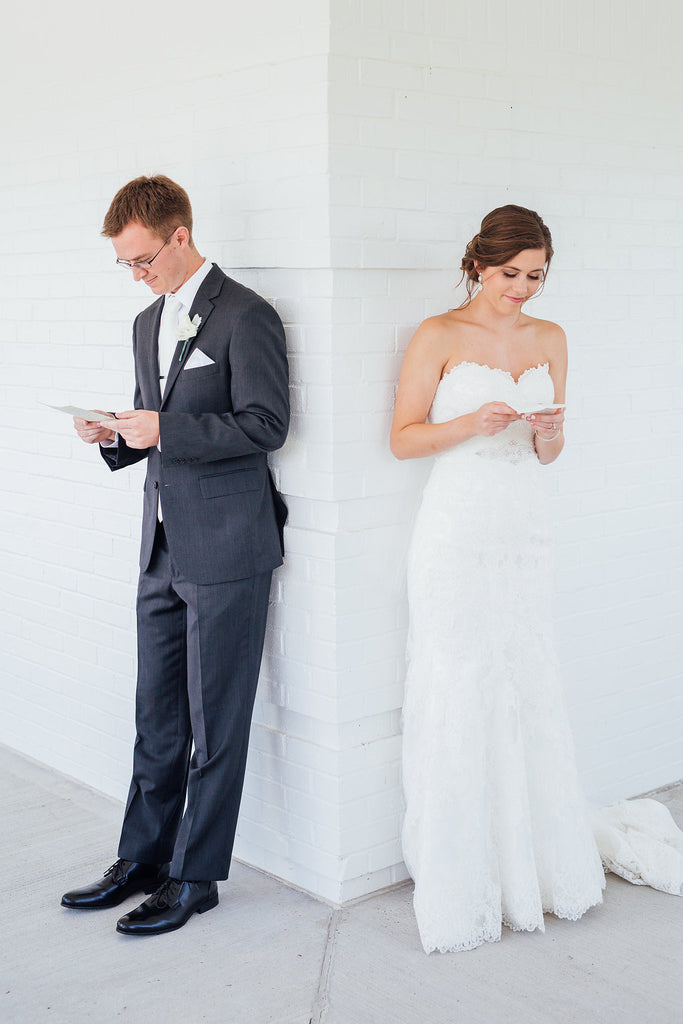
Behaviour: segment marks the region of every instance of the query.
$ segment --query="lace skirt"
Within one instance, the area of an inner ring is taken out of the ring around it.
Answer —
[[[437,461],[424,494],[409,553],[408,582],[410,633],[403,719],[403,776],[406,810],[403,834],[404,858],[415,883],[414,907],[425,951],[464,950],[500,938],[503,923],[516,930],[543,929],[543,912],[574,919],[602,900],[604,873],[589,821],[587,806],[580,790],[554,646],[552,614],[552,542],[541,471],[535,456],[512,462],[456,450]]]

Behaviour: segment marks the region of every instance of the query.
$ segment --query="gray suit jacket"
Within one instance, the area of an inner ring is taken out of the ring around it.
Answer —
[[[287,511],[269,472],[266,454],[284,444],[289,423],[288,372],[284,332],[278,314],[262,297],[229,278],[215,264],[198,290],[189,316],[201,315],[200,329],[181,357],[182,342],[177,345],[162,398],[158,364],[158,338],[163,296],[138,315],[132,328],[136,381],[134,407],[159,411],[160,448],[129,449],[121,437],[117,448],[100,448],[112,471],[147,458],[140,563],[142,572],[148,567],[155,535],[159,494],[170,555],[179,579],[204,585],[243,578],[271,570],[282,562],[282,533]],[[196,347],[213,361],[211,365],[187,368],[188,359]]]

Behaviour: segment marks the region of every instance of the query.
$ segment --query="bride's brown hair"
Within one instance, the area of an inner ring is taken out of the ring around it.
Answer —
[[[545,249],[546,257],[543,280],[547,274],[554,251],[550,231],[536,211],[514,205],[506,205],[492,211],[483,218],[479,233],[468,243],[461,264],[462,274],[459,284],[465,278],[469,302],[472,298],[474,290],[478,282],[479,273],[475,267],[475,262],[483,268],[503,266],[519,253],[528,249]]]

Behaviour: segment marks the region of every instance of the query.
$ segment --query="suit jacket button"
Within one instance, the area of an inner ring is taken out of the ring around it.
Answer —
[[[154,481],[153,485],[154,489],[158,489],[158,485],[159,486],[157,481]]]

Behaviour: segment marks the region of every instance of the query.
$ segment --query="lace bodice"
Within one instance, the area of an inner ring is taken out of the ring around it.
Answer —
[[[547,363],[541,363],[524,371],[517,381],[508,371],[473,362],[461,362],[446,373],[439,383],[429,416],[429,422],[438,423],[475,411],[487,402],[503,401],[519,412],[524,412],[541,404],[551,404],[554,400],[554,386]],[[535,455],[533,426],[527,421],[520,420],[511,424],[507,429],[492,437],[477,436],[436,457],[456,458],[466,452],[489,458],[515,462]]]

